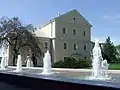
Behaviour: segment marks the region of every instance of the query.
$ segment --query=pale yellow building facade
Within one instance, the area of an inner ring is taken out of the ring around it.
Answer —
[[[41,27],[37,28],[37,31],[35,33],[36,35],[39,39],[41,43],[42,48],[41,48],[43,52],[46,52],[47,48],[50,52],[52,57],[52,62],[55,62],[59,60],[63,60],[66,57],[72,56],[75,57],[83,58],[89,60],[91,56],[90,54],[92,46],[91,45],[91,29],[92,25],[76,10],[75,9],[71,11],[57,17],[52,20],[51,19],[48,23]]]

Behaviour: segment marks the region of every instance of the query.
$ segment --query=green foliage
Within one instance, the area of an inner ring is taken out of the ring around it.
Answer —
[[[116,48],[118,51],[120,55],[120,45],[117,45]]]
[[[113,65],[113,63],[109,65],[109,69],[112,70],[120,70],[120,63],[115,63],[117,64],[114,63]]]
[[[75,67],[78,68],[91,67],[91,63],[93,63],[89,60],[84,60],[78,59],[80,60],[76,60],[76,64]]]
[[[33,33],[35,28],[30,24],[29,25],[25,25],[20,21],[21,20],[17,17],[10,18],[4,17],[0,19],[0,48],[3,44],[6,45],[4,44],[8,45],[9,44],[12,48],[11,52],[13,56],[13,65],[15,65],[15,61],[17,57],[18,54],[23,54],[23,52],[29,50],[25,47],[28,47],[36,56],[42,53],[41,50],[38,45],[39,45],[37,41],[38,41]]]
[[[120,63],[120,45],[118,45],[116,46],[117,52],[117,62],[115,63]]]
[[[53,67],[57,68],[61,68],[64,67],[64,61],[60,60],[58,61],[55,63],[54,63]]]
[[[64,62],[63,60],[65,68],[73,68],[75,66],[75,62],[76,62],[75,58],[71,57],[66,57],[68,58],[65,58]]]
[[[91,65],[91,64],[90,60],[80,60],[82,59],[76,60],[75,58],[71,57],[67,57],[63,60],[59,60],[58,62],[54,63],[53,67],[58,68],[84,68],[92,66]]]
[[[117,52],[116,48],[112,42],[111,43],[110,37],[108,37],[103,45],[102,50],[102,55],[104,60],[105,58],[108,62],[109,63],[115,63],[117,59],[116,57],[117,53]]]

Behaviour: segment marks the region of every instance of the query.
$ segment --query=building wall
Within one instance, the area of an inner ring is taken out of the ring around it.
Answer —
[[[86,41],[90,41],[91,39],[91,28],[86,26],[80,26],[76,24],[63,22],[64,21],[56,21],[56,28],[55,26],[56,30],[56,38],[67,39],[72,39]],[[67,29],[66,30],[66,34],[63,34],[63,28]],[[75,29],[76,33],[77,34],[73,35],[73,29]],[[84,34],[84,30],[85,32],[85,37]]]
[[[68,15],[63,16],[65,17],[61,17],[61,18],[56,20],[55,28],[56,30],[56,38],[55,42],[56,50],[55,48],[56,52],[56,57],[55,61],[59,60],[63,60],[65,58],[63,57],[71,56],[71,54],[74,54],[79,53],[81,57],[82,58],[87,57],[85,58],[90,59],[91,43],[91,28],[88,24],[84,23],[86,24],[82,23],[87,21],[85,21],[80,19],[79,15],[78,17],[76,13],[72,13]],[[67,43],[68,44],[68,48],[66,49],[64,49],[64,43]],[[77,44],[78,47],[75,51],[74,48],[74,44]],[[77,21],[76,23],[73,22],[73,17],[75,17]],[[67,29],[66,30],[66,34],[63,34],[63,28]],[[77,34],[73,35],[73,29],[75,29],[76,33]],[[86,50],[84,50],[84,45],[86,45]],[[85,32],[85,37],[84,34],[84,30]],[[71,17],[72,19],[70,19]]]
[[[46,49],[45,48],[45,43],[46,41],[48,45],[48,49],[50,49],[50,38],[38,37],[40,38],[38,38],[40,43],[39,43],[41,47],[42,45],[42,48],[41,48],[44,53],[48,50]]]
[[[38,28],[36,32],[35,32],[37,37],[41,37],[50,38],[54,38],[55,36],[55,23],[56,22],[52,21],[50,23],[40,28]]]
[[[55,23],[56,22],[52,21],[50,23],[44,26],[40,29],[39,29],[35,32],[38,39],[39,39],[39,43],[41,43],[39,45],[42,50],[42,53],[43,51],[45,53],[47,49],[48,50],[50,51],[52,62],[54,60],[56,56],[55,55],[55,49],[56,45],[55,47],[55,42],[54,38],[56,37],[55,34],[56,36],[55,31]],[[46,49],[45,48],[45,42],[49,43],[48,44],[48,48]]]
[[[77,41],[76,41],[72,40],[74,41],[70,40],[63,40],[57,39],[56,42],[56,57],[55,61],[59,60],[63,60],[65,56],[66,57],[71,56],[76,56],[76,54],[79,54],[79,58],[83,58],[82,59],[86,57],[86,59],[90,59],[90,55],[89,42],[84,42],[80,41],[79,42]],[[67,42],[68,46],[67,45],[67,49],[64,49],[64,42]],[[78,47],[75,51],[74,49],[74,44],[77,44]],[[88,49],[84,50],[84,46],[86,43],[86,48]]]
[[[40,29],[41,30],[37,30],[36,34],[40,39],[41,44],[42,42],[43,47],[43,51],[46,52],[45,47],[44,47],[46,40],[48,43],[48,48],[50,51],[52,58],[52,59],[55,62],[59,60],[63,60],[64,58],[75,54],[79,54],[80,58],[85,58],[86,56],[86,59],[90,59],[91,45],[91,26],[84,17],[75,10],[72,11],[67,13],[56,18],[55,21],[51,21]],[[67,49],[64,49],[64,43],[67,43]],[[75,43],[78,47],[75,51],[74,49],[74,45]],[[67,29],[65,34],[63,34],[63,28]],[[75,35],[73,35],[73,29],[75,29]],[[86,46],[86,50],[84,50],[84,46]],[[85,35],[84,37],[84,33],[85,31]],[[74,19],[75,17],[75,21]]]
[[[81,15],[77,10],[73,10],[69,12],[64,14],[57,18],[57,20],[58,20],[69,23],[73,23],[77,25],[78,24],[80,26],[84,26],[82,25],[92,27],[92,25],[82,16],[84,15]],[[75,17],[75,21],[74,19]]]
[[[54,44],[55,43],[55,40],[50,38],[43,38],[43,37],[39,37],[38,39],[39,39],[40,45],[43,53],[46,53],[47,50],[49,50],[50,54],[51,54],[51,60],[53,64],[54,61],[53,60],[55,59],[55,44]],[[47,43],[47,48],[45,47],[45,43]],[[42,64],[43,62],[41,62]],[[43,61],[43,60],[42,60]]]

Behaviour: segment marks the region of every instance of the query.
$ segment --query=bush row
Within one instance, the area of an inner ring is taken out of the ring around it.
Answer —
[[[90,60],[86,60],[78,59],[78,60],[72,57],[67,57],[63,60],[59,60],[58,62],[54,63],[53,67],[56,68],[84,68],[91,67],[91,61]]]

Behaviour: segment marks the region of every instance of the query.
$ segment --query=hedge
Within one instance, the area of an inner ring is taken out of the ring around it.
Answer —
[[[53,67],[56,68],[84,68],[91,67],[91,61],[90,60],[86,60],[78,59],[78,60],[72,57],[67,57],[63,60],[59,60],[58,62],[54,63]]]

